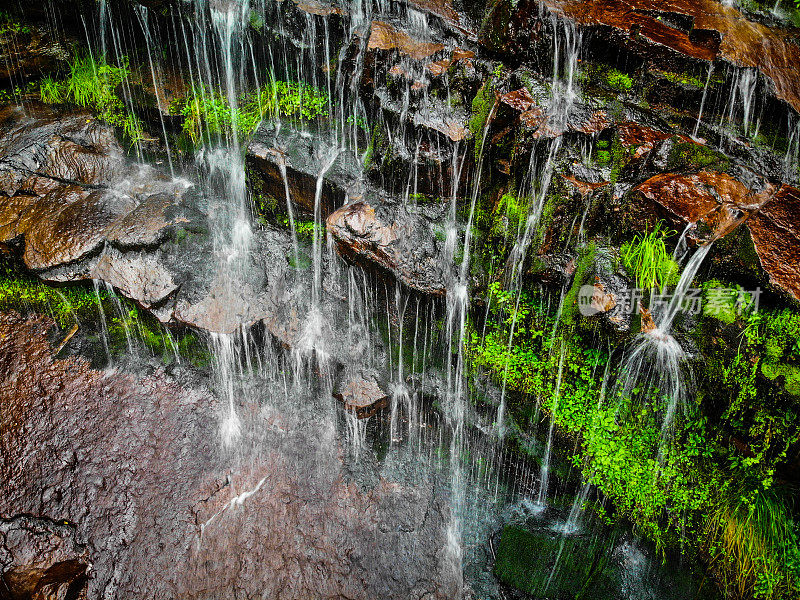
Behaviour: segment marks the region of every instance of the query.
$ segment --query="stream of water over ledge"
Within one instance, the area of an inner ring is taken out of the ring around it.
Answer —
[[[10,2],[0,15],[0,600],[152,599],[798,600],[800,587],[800,7],[794,1],[638,0],[48,0],[38,5]]]

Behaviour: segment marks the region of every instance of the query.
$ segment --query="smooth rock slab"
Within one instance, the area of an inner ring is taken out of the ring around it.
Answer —
[[[261,391],[263,405],[243,403],[237,408],[246,424],[238,452],[224,452],[218,439],[218,403],[206,391],[189,387],[197,375],[185,372],[182,384],[156,369],[142,376],[92,370],[83,358],[54,359],[47,338],[53,321],[3,313],[0,326],[0,518],[13,519],[23,514],[39,518],[55,515],[71,524],[82,564],[91,564],[91,577],[86,581],[85,598],[168,599],[180,598],[363,599],[451,598],[458,580],[444,568],[443,550],[446,545],[447,506],[433,479],[421,478],[416,486],[374,477],[375,483],[361,488],[345,475],[329,414],[300,397],[277,400],[274,386]],[[31,555],[19,552],[0,564],[0,577],[40,567]]]

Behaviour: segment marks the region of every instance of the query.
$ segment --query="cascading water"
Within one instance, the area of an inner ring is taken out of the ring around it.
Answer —
[[[467,114],[448,75],[436,82],[430,73],[487,68],[478,58],[468,64],[433,60],[473,42],[467,35],[420,60],[412,56],[439,42],[443,18],[426,3],[356,1],[344,7],[259,0],[200,0],[179,6],[172,32],[192,98],[222,109],[226,123],[198,118],[193,163],[186,166],[170,129],[174,114],[158,116],[170,172],[188,171],[199,184],[208,218],[208,286],[189,290],[204,299],[221,446],[203,449],[209,462],[224,463],[225,477],[206,482],[214,491],[196,510],[198,556],[217,529],[231,535],[230,553],[248,526],[246,508],[282,482],[247,474],[261,460],[289,463],[288,471],[301,482],[286,493],[286,515],[297,503],[323,497],[340,484],[347,492],[330,502],[353,512],[373,511],[387,489],[433,489],[422,520],[441,509],[439,553],[449,598],[465,594],[466,569],[480,552],[495,553],[492,536],[514,510],[556,537],[555,562],[542,569],[545,592],[552,587],[574,539],[588,534],[590,517],[583,518],[595,471],[588,460],[562,476],[558,411],[570,399],[573,365],[565,316],[572,308],[568,282],[541,294],[543,354],[547,354],[550,397],[533,394],[523,421],[513,412],[520,391],[509,386],[512,350],[518,346],[519,310],[544,284],[529,285],[530,259],[545,236],[542,217],[566,155],[585,166],[596,158],[602,133],[578,134],[576,113],[595,108],[578,84],[583,37],[573,21],[548,13],[540,19],[544,37],[552,32],[552,74],[532,152],[514,164],[495,164],[493,150],[503,139],[495,124],[511,122],[499,96],[526,82],[522,72],[504,79],[494,71],[497,94],[475,139],[475,166],[471,143],[430,126],[418,113],[438,102]],[[656,393],[663,400],[661,434],[667,436],[690,390],[685,353],[674,334],[674,321],[711,246],[707,243],[691,255],[669,304],[653,311],[655,328],[639,335],[617,371],[607,359],[597,407],[621,396]],[[503,289],[511,294],[507,314],[495,315],[487,290],[483,340],[490,320],[512,318],[501,342],[508,355],[496,382],[472,371],[473,290],[484,275],[471,261],[497,172],[513,173],[508,185],[525,203],[524,213],[504,250]],[[408,230],[403,223],[383,226],[381,206],[439,222],[427,231],[444,257],[444,297],[428,298],[403,280],[405,264],[370,274],[359,260],[346,261],[338,254],[329,213],[368,204],[373,212],[354,213],[351,234],[366,220],[368,235],[353,243],[378,262]],[[325,92],[323,119],[288,118],[278,107],[261,112],[261,127],[241,125],[253,91],[274,88],[277,81],[305,83]],[[586,247],[604,243],[591,227],[598,196],[583,192],[558,225],[564,232],[547,251],[578,264]],[[738,68],[722,118],[726,128],[736,116],[749,138],[759,135],[758,70]],[[258,201],[275,201],[276,215],[260,215],[250,201],[245,157],[250,137],[268,140],[274,184]],[[136,25],[144,31],[144,78],[162,98],[160,46],[166,43],[153,24],[159,17],[152,8],[135,7]],[[120,62],[133,50],[106,2],[99,3],[101,51]],[[118,319],[125,328],[128,353],[144,362],[119,301],[100,317],[109,365],[108,319]],[[387,522],[370,512],[362,525],[368,534],[413,530],[419,517]],[[791,118],[784,166],[787,176],[797,170],[800,127]],[[714,66],[710,65],[693,135],[697,137],[704,112],[714,113],[710,87]],[[377,173],[374,153],[382,141],[388,164],[412,165]],[[583,170],[591,187],[607,184],[607,167]],[[393,29],[386,40],[372,39],[376,22]],[[358,405],[357,393],[376,395],[374,405]],[[309,142],[301,157],[288,137]],[[681,263],[688,227],[673,255]],[[391,56],[384,65],[369,54],[377,49]],[[274,315],[253,305],[265,298]],[[94,281],[98,304],[104,283]],[[326,520],[322,509],[309,519]],[[399,49],[409,36],[411,51]],[[389,63],[398,75],[389,82]],[[303,173],[300,159],[313,165]],[[577,493],[564,502],[571,485]],[[577,271],[568,265],[565,280]]]
[[[655,310],[653,318],[655,327],[639,335],[620,366],[620,377],[616,384],[615,396],[619,398],[632,398],[634,392],[659,395],[655,402],[660,403],[662,412],[662,438],[669,434],[678,411],[687,408],[688,386],[684,365],[686,354],[679,342],[670,334],[674,319],[685,306],[688,291],[712,245],[711,241],[698,247],[687,263],[669,302]]]

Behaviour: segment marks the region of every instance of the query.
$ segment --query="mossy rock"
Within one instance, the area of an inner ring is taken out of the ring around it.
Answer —
[[[507,525],[502,532],[495,565],[495,574],[505,583],[538,598],[553,597],[562,598],[600,598],[613,597],[613,582],[601,573],[597,574],[597,560],[607,547],[592,536],[562,536],[548,529],[530,531],[515,525]]]
[[[764,362],[761,366],[761,373],[770,380],[776,382],[781,382],[786,392],[793,396],[800,397],[800,367],[795,366],[784,363],[778,363]]]
[[[668,172],[687,169],[693,170],[710,169],[722,172],[727,171],[730,166],[730,160],[725,155],[710,147],[690,141],[682,141],[677,138],[673,138],[673,144],[669,151],[666,166]]]

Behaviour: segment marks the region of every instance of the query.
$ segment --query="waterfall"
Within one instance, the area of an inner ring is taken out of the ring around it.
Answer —
[[[632,398],[635,388],[647,394],[657,392],[661,395],[662,421],[661,429],[663,438],[669,434],[678,410],[686,408],[689,385],[684,374],[685,351],[671,333],[672,324],[679,311],[684,307],[687,299],[687,293],[712,245],[708,243],[698,247],[685,266],[678,283],[668,304],[654,313],[655,328],[638,335],[632,347],[627,353],[620,367],[620,376],[616,386],[617,397]]]

